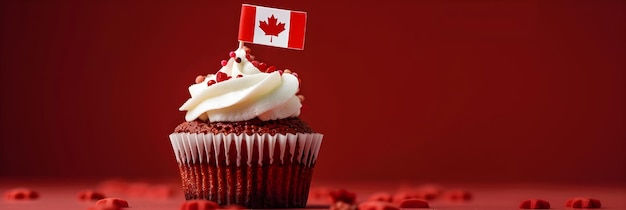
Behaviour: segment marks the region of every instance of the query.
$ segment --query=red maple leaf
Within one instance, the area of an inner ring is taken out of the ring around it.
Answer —
[[[285,30],[285,23],[281,23],[277,21],[277,20],[272,13],[271,17],[268,17],[268,21],[258,21],[260,22],[260,26],[259,26],[265,33],[265,35],[269,35],[270,37],[270,42],[272,42],[272,36],[278,36],[281,32]]]

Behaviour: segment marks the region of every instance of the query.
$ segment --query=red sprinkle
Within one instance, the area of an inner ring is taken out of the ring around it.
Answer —
[[[127,201],[119,198],[103,198],[105,199],[101,199],[96,202],[96,205],[99,206],[107,208],[122,208],[129,207],[129,205]]]
[[[85,201],[98,200],[106,198],[106,196],[102,193],[91,190],[85,190],[78,193],[78,199],[82,201]]]
[[[274,66],[269,66],[265,71],[265,72],[270,73],[275,71],[276,69],[276,67]]]
[[[220,82],[230,79],[230,75],[229,77],[226,73],[222,72],[217,72],[216,78],[217,82]]]
[[[577,208],[601,208],[601,204],[600,200],[591,198],[587,198],[577,197],[579,198],[574,198],[568,199],[566,203],[566,207]]]
[[[429,208],[429,205],[427,201],[422,199],[414,198],[410,199],[406,199],[400,202],[400,208]]]
[[[519,208],[524,209],[550,209],[550,203],[544,200],[536,199],[528,199],[530,200],[526,200],[520,203]]]
[[[208,86],[210,86],[217,83],[216,82],[215,80],[209,80],[207,83]]]
[[[329,192],[329,196],[331,197],[331,201],[332,203],[343,202],[349,204],[355,204],[356,198],[356,194],[352,192],[348,191],[344,189],[340,189],[338,190],[334,190]]]
[[[236,53],[234,51],[230,51],[229,53],[229,57],[233,58],[236,57]]]
[[[250,62],[252,63],[252,65],[258,68],[259,68],[259,62],[255,60]]]
[[[262,62],[259,63],[257,68],[262,71],[267,69],[267,67],[268,67],[266,63]]]
[[[206,77],[202,75],[198,75],[195,79],[195,83],[197,84],[203,82]]]
[[[17,188],[9,190],[5,193],[5,198],[9,200],[31,200],[39,198],[39,193],[33,190],[25,188]]]
[[[223,60],[219,63],[221,63],[221,66],[225,66],[229,63],[228,62],[227,60]]]
[[[246,54],[246,58],[248,61],[252,61],[253,60],[250,54]]]
[[[358,205],[358,209],[361,210],[400,210],[400,209],[392,204],[387,202],[375,201],[367,201]]]
[[[218,209],[220,208],[218,204],[214,202],[206,200],[190,200],[183,202],[180,208],[180,210],[213,210]]]
[[[237,75],[236,78],[240,78],[244,76],[240,74],[241,75]]]

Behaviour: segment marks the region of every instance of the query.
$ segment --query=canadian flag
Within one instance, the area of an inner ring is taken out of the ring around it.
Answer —
[[[306,12],[286,10],[252,5],[244,4],[243,3],[241,13],[238,39],[241,41],[272,46],[302,50],[304,46],[305,31],[306,25]]]

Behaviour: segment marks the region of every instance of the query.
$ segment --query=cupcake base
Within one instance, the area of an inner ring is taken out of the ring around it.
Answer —
[[[300,165],[290,165],[292,164],[261,166],[256,165],[248,166],[241,166],[217,167],[206,164],[199,164],[197,165],[179,166],[183,183],[183,188],[186,200],[202,199],[214,201],[220,205],[238,204],[250,208],[301,208],[306,206],[313,168]]]
[[[170,137],[179,165],[183,188],[186,200],[201,199],[213,201],[221,205],[237,204],[249,208],[301,208],[306,206],[313,170],[323,135],[315,133],[281,134],[255,134],[251,135],[243,134],[213,134],[173,133]]]

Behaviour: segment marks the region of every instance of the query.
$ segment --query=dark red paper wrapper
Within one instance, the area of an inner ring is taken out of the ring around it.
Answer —
[[[236,204],[251,208],[300,208],[306,206],[313,168],[307,167],[300,165],[280,165],[260,166],[254,164],[251,166],[246,165],[238,167],[234,166],[220,168],[204,164],[186,166],[182,165],[179,166],[183,182],[183,188],[186,200],[203,199],[210,200],[222,205]]]
[[[280,141],[276,140],[273,147],[269,147],[270,141],[264,140],[260,148],[258,138],[252,141],[252,151],[248,157],[247,141],[241,141],[240,150],[238,151],[235,143],[231,143],[228,149],[230,151],[226,157],[225,143],[218,147],[219,155],[215,156],[215,150],[197,152],[200,156],[206,154],[207,160],[190,163],[184,161],[179,163],[179,168],[182,180],[182,186],[187,200],[202,199],[213,201],[221,206],[235,204],[251,208],[301,208],[306,206],[313,171],[317,154],[313,141],[321,140],[321,134],[317,140],[293,135],[298,140],[284,141],[284,147],[280,147]],[[271,158],[269,148],[274,148]],[[239,164],[235,164],[239,155]],[[295,152],[291,154],[290,147]]]

